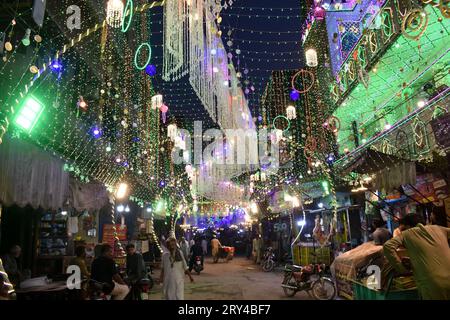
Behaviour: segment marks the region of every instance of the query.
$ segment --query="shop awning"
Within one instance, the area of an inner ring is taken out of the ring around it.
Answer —
[[[342,164],[342,168],[340,172],[345,175],[351,172],[363,174],[376,174],[376,176],[372,183],[374,188],[387,191],[392,191],[405,184],[416,184],[416,163],[406,160],[371,149],[366,149],[355,157]]]
[[[345,174],[352,172],[363,174],[372,174],[388,167],[392,167],[399,163],[405,161],[395,156],[390,155],[377,151],[371,149],[367,149],[345,162],[343,165],[341,172]]]

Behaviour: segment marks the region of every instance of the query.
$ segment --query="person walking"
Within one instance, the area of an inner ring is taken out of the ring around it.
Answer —
[[[205,237],[203,237],[201,241],[202,251],[203,249],[203,255],[206,256],[207,254],[207,241]]]
[[[171,237],[166,242],[166,247],[168,251],[163,253],[162,260],[162,268],[160,277],[160,281],[163,286],[163,295],[165,300],[184,300],[184,276],[187,275],[192,283],[194,281],[192,276],[188,269],[187,264],[180,249],[178,247],[176,239]]]
[[[450,232],[450,228],[447,228],[433,224],[437,220],[432,216],[432,225],[423,225],[419,223],[416,227],[403,230],[400,234],[386,242],[383,248],[385,256],[395,270],[400,274],[406,274],[408,271],[402,260],[397,253],[397,249],[402,246],[406,248],[407,253],[409,257],[418,291],[422,298],[426,300],[450,300],[450,250],[449,246]]]
[[[179,245],[185,259],[185,261],[189,261],[189,252],[190,252],[189,248],[189,244],[187,240],[186,240],[184,236],[180,239]]]
[[[211,247],[214,264],[218,262],[219,254],[219,248],[223,247],[222,246],[219,240],[217,239],[216,235],[214,235],[211,241]]]
[[[253,240],[253,255],[254,261],[256,264],[260,264],[261,260],[261,247],[262,243],[261,236],[257,234]]]

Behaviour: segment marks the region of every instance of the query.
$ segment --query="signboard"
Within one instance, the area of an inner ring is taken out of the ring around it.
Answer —
[[[427,175],[417,176],[417,183],[414,187],[415,189],[408,185],[403,186],[404,192],[409,196],[422,203],[443,201],[443,199],[447,198],[449,193],[447,184],[445,180],[436,177],[432,174],[425,174]]]

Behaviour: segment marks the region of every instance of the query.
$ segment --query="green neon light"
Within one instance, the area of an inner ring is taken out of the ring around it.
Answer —
[[[322,181],[322,186],[326,195],[329,195],[329,185],[328,181]]]
[[[291,124],[289,119],[283,115],[279,115],[273,119],[273,125],[274,129],[277,129],[275,123],[278,118],[282,118],[285,119],[288,123],[288,127],[282,132],[287,132],[290,128]]]
[[[135,54],[134,62],[137,69],[140,70],[144,70],[148,65],[150,63],[151,57],[152,52],[150,44],[146,43],[142,43],[138,48]],[[138,63],[138,56],[141,50],[145,45],[148,48],[149,52],[147,61],[144,66],[139,66]]]
[[[133,0],[128,0],[126,5],[124,9],[122,17],[121,30],[123,33],[127,32],[131,24],[133,17],[134,5]],[[128,10],[130,10],[130,14],[126,25],[125,27],[125,22],[126,14]]]
[[[29,133],[31,132],[36,124],[42,113],[44,109],[44,105],[38,100],[33,96],[31,96],[25,100],[20,111],[15,119],[15,124],[17,125]]]

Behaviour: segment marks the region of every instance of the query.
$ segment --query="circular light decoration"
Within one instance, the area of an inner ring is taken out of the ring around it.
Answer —
[[[421,9],[412,9],[407,13],[403,19],[402,24],[402,33],[406,38],[418,41],[426,30],[428,25],[429,19],[428,15],[425,10]]]
[[[312,49],[308,49],[305,53],[306,61],[307,66],[312,67],[317,67],[318,65],[318,61],[317,52],[315,49],[311,48]]]
[[[340,119],[334,116],[332,116],[328,119],[327,123],[327,127],[334,133],[336,133],[340,130],[341,124]]]
[[[155,76],[157,72],[156,66],[151,64],[150,64],[145,68],[145,72],[150,76]]]
[[[276,126],[276,121],[279,119],[283,119],[287,121],[288,125],[286,129],[282,131],[286,132],[290,129],[290,125],[291,125],[290,121],[286,116],[282,115],[280,115],[276,116],[273,120],[273,128],[275,129],[279,129]]]
[[[126,5],[123,11],[121,25],[121,31],[125,33],[126,32],[127,32],[131,24],[133,17],[134,5],[133,0],[128,0]],[[126,14],[129,9],[130,11],[130,13],[127,23],[125,27],[125,22]]]
[[[136,51],[134,60],[135,66],[138,70],[144,70],[149,65],[151,58],[152,51],[149,43],[142,43],[138,48]],[[146,63],[142,66],[141,67],[138,63],[138,57],[140,52],[143,47],[147,47],[149,52],[148,57]]]
[[[313,73],[307,70],[302,69],[293,76],[291,86],[292,84],[292,89],[301,94],[304,93],[308,92],[313,86],[314,84],[315,78]],[[306,75],[309,79],[310,84],[304,87],[303,90],[299,90],[295,85],[298,77],[301,77],[302,81],[303,79],[303,83],[304,83],[306,79]]]

